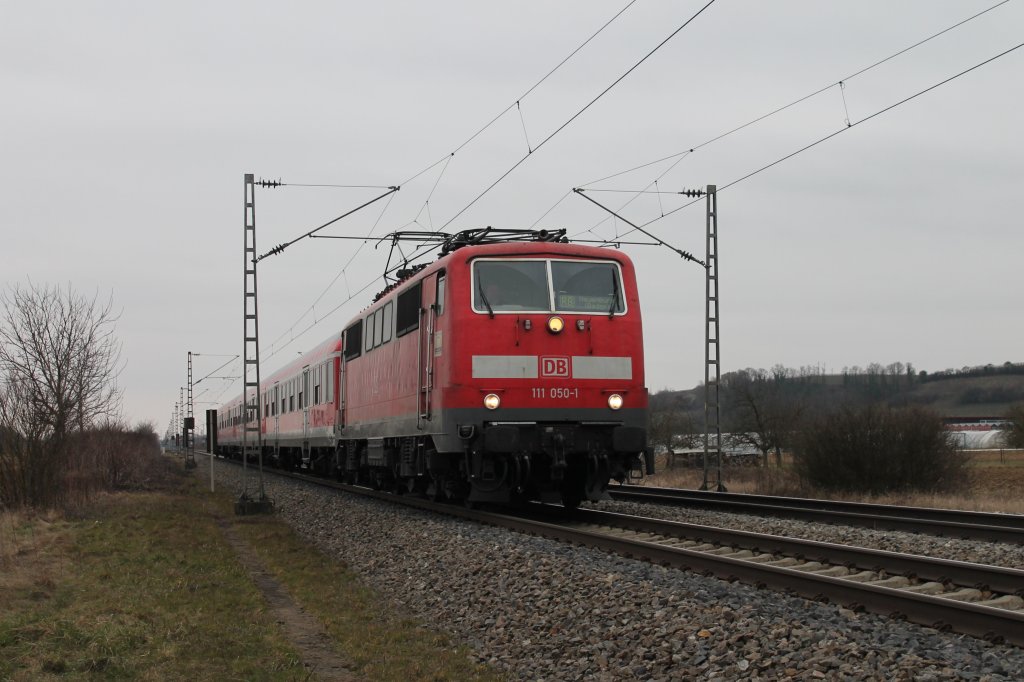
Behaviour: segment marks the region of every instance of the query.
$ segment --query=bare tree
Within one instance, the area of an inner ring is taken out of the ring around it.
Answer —
[[[734,443],[748,445],[760,451],[766,466],[769,452],[775,451],[777,464],[781,467],[781,450],[788,445],[805,408],[790,385],[794,373],[778,364],[770,373],[762,369],[747,369],[728,374],[724,382],[729,407],[731,439]]]
[[[650,413],[649,422],[648,439],[652,445],[664,447],[667,453],[667,467],[671,468],[673,464],[675,448],[693,447],[698,437],[694,420],[689,413],[680,410],[666,409]]]
[[[119,372],[120,344],[113,334],[117,318],[112,309],[112,302],[80,296],[71,289],[30,283],[25,286],[13,285],[0,295],[0,431],[3,435],[0,451],[0,504],[60,505],[63,486],[60,478],[67,467],[69,437],[73,434],[117,415],[121,393],[116,381]]]

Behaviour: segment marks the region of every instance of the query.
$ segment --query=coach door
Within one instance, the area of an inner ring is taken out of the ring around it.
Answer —
[[[345,353],[343,351],[337,361],[338,372],[335,383],[335,399],[337,407],[336,433],[339,437],[342,435],[345,424],[345,378],[346,370]],[[332,372],[335,365],[333,360],[331,363]],[[344,340],[342,347],[344,349]]]
[[[442,310],[444,294],[445,273],[443,271],[434,276],[428,277],[423,281],[422,296],[421,322],[419,332],[419,389],[420,403],[419,418],[424,421],[430,421],[434,407],[435,369],[435,348],[440,348],[440,332],[437,319]]]
[[[301,408],[303,413],[303,436],[304,446],[308,446],[310,427],[309,411],[310,397],[310,377],[309,366],[303,368],[301,380],[300,397]]]
[[[275,452],[278,445],[279,439],[280,401],[279,396],[279,385],[275,383],[272,390],[271,414],[273,415],[273,444],[275,448]]]

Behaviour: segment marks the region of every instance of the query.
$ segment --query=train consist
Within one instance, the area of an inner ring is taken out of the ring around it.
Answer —
[[[644,379],[641,315],[632,262],[618,251],[565,243],[564,232],[520,234],[491,241],[487,230],[455,234],[434,263],[399,272],[399,279],[344,329],[261,382],[260,415],[264,461],[286,468],[301,468],[384,489],[477,502],[509,503],[519,500],[560,501],[567,506],[607,498],[607,483],[639,475],[652,461],[646,446],[647,394]],[[241,457],[243,408],[240,396],[217,410],[215,452],[228,456]]]

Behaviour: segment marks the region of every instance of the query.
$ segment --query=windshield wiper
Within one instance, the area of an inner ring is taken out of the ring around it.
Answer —
[[[608,314],[610,318],[613,317],[620,300],[619,295],[619,288],[618,281],[614,267],[611,272],[612,276],[613,292],[612,302],[609,309]]]
[[[485,294],[479,277],[477,281],[478,287],[478,291],[481,300],[487,308],[490,318],[493,319],[494,317],[494,311]]]

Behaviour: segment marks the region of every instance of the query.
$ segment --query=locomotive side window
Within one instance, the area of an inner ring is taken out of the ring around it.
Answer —
[[[549,312],[551,308],[546,262],[534,260],[510,260],[506,261],[474,261],[473,309],[478,312],[509,311],[536,311]]]
[[[419,314],[422,297],[422,280],[400,295],[397,300],[396,323],[396,335],[400,337],[419,328]]]
[[[393,335],[394,321],[393,316],[394,307],[392,302],[388,302],[382,309],[382,332],[381,343],[386,343],[390,341]]]
[[[374,315],[374,348],[383,344],[383,309],[378,309]]]
[[[438,316],[442,315],[444,311],[444,306],[446,286],[446,273],[442,271],[437,274],[436,296],[435,299],[436,312]]]
[[[614,264],[605,262],[571,261],[551,261],[551,269],[555,295],[555,310],[559,312],[572,312],[606,314],[623,313],[625,309],[624,296],[618,269]]]
[[[367,352],[374,347],[373,342],[373,335],[374,325],[373,321],[374,317],[372,314],[365,318],[364,323],[364,347]]]
[[[346,361],[359,357],[362,349],[361,343],[362,337],[362,319],[350,326],[345,332],[345,341],[343,354]]]

